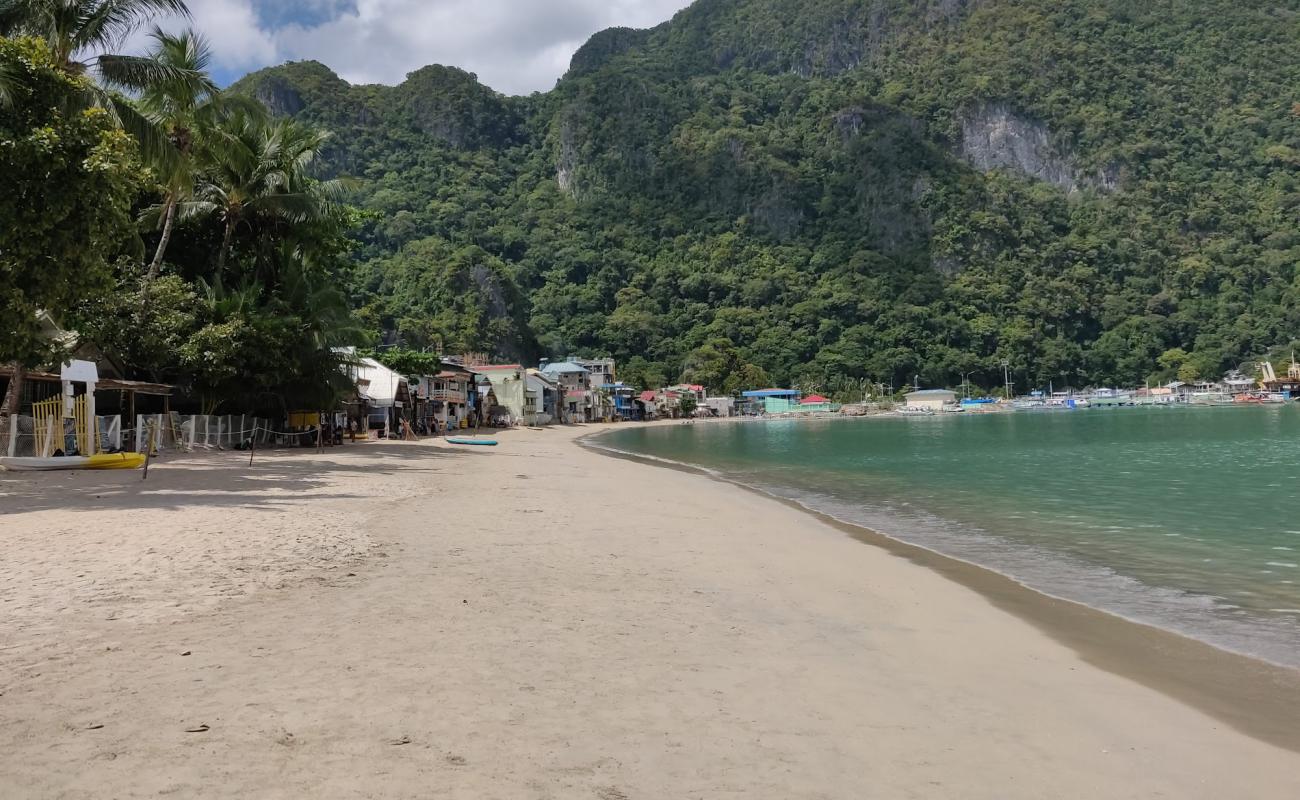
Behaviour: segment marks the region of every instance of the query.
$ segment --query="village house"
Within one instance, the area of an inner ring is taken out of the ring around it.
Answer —
[[[436,375],[419,377],[414,387],[421,410],[417,418],[424,421],[428,430],[432,432],[435,425],[438,431],[454,430],[467,425],[470,411],[470,390],[473,384],[473,373],[468,369],[457,364],[444,362]]]
[[[798,411],[802,413],[829,413],[833,411],[834,407],[829,399],[821,395],[813,394],[801,399],[799,404]]]
[[[642,413],[642,419],[647,421],[659,418],[660,414],[658,403],[658,393],[653,390],[646,390],[641,392],[638,398],[634,401]]]
[[[408,379],[372,358],[360,357],[347,369],[356,387],[360,413],[351,422],[362,430],[378,429],[387,437],[401,434],[401,422],[407,418],[406,411],[412,407],[412,396]]]
[[[544,363],[540,370],[543,376],[556,383],[560,391],[559,417],[561,422],[567,424],[592,421],[592,395],[591,373],[584,367],[572,361],[557,362]]]
[[[733,397],[725,396],[710,396],[705,401],[704,405],[710,412],[712,416],[719,417],[730,417],[735,415],[736,406],[736,402]]]
[[[615,360],[611,358],[581,359],[570,357],[569,361],[582,367],[590,373],[590,381],[593,386],[613,385],[617,381]]]
[[[526,373],[525,424],[539,426],[551,424],[556,420],[557,410],[560,400],[560,389],[556,383],[536,369],[528,369]]]
[[[801,392],[794,389],[785,389],[773,388],[758,390],[746,391],[741,394],[749,402],[751,410],[755,413],[762,413],[772,415],[780,415],[793,413],[799,410],[799,400]]]

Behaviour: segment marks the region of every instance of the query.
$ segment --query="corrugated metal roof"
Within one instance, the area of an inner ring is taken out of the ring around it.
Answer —
[[[570,361],[550,363],[541,369],[542,373],[548,375],[570,373],[587,373],[590,371],[576,363]]]

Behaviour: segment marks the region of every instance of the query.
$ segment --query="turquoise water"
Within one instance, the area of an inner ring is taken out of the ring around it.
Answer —
[[[601,446],[698,466],[888,535],[997,570],[1039,590],[1280,663],[1300,664],[1300,406],[1241,408],[1120,409],[922,417],[737,422],[624,429],[598,441]]]

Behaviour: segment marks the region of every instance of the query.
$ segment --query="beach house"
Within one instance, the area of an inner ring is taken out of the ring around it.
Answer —
[[[821,395],[814,394],[803,398],[799,401],[798,411],[802,413],[828,413],[832,412],[834,407],[829,399]]]
[[[568,360],[584,368],[589,372],[592,386],[611,385],[617,383],[616,364],[615,359],[609,358],[583,359],[570,357]]]
[[[561,422],[568,424],[591,421],[592,417],[592,392],[591,373],[584,367],[572,361],[544,363],[539,370],[543,376],[556,383],[560,393],[559,415]]]
[[[937,412],[956,405],[957,401],[957,394],[952,391],[940,389],[928,389],[910,392],[904,395],[904,406],[913,409],[922,409]]]
[[[614,419],[622,421],[639,420],[644,418],[642,408],[636,404],[637,394],[634,388],[621,382],[616,382],[612,384],[604,384],[600,388],[612,401],[612,415]]]
[[[408,379],[372,358],[362,356],[346,367],[356,386],[356,394],[363,419],[361,429],[380,429],[386,437],[400,432],[402,420],[406,411],[413,403]]]
[[[439,430],[455,429],[463,426],[469,415],[469,395],[473,380],[473,374],[469,369],[453,363],[444,363],[436,375],[414,378],[412,387],[419,409],[416,419],[422,419],[427,423],[436,423]]]
[[[742,392],[742,396],[761,409],[762,414],[779,415],[793,413],[799,409],[799,399],[801,394],[800,390],[772,388]]]

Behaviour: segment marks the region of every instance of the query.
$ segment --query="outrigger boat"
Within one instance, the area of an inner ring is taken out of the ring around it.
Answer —
[[[145,462],[145,455],[137,453],[116,453],[87,456],[26,457],[0,457],[0,468],[11,471],[36,471],[79,470],[134,469],[142,467]]]
[[[491,439],[484,439],[460,437],[451,437],[446,439],[448,443],[457,445],[478,446],[498,446],[498,441]]]

